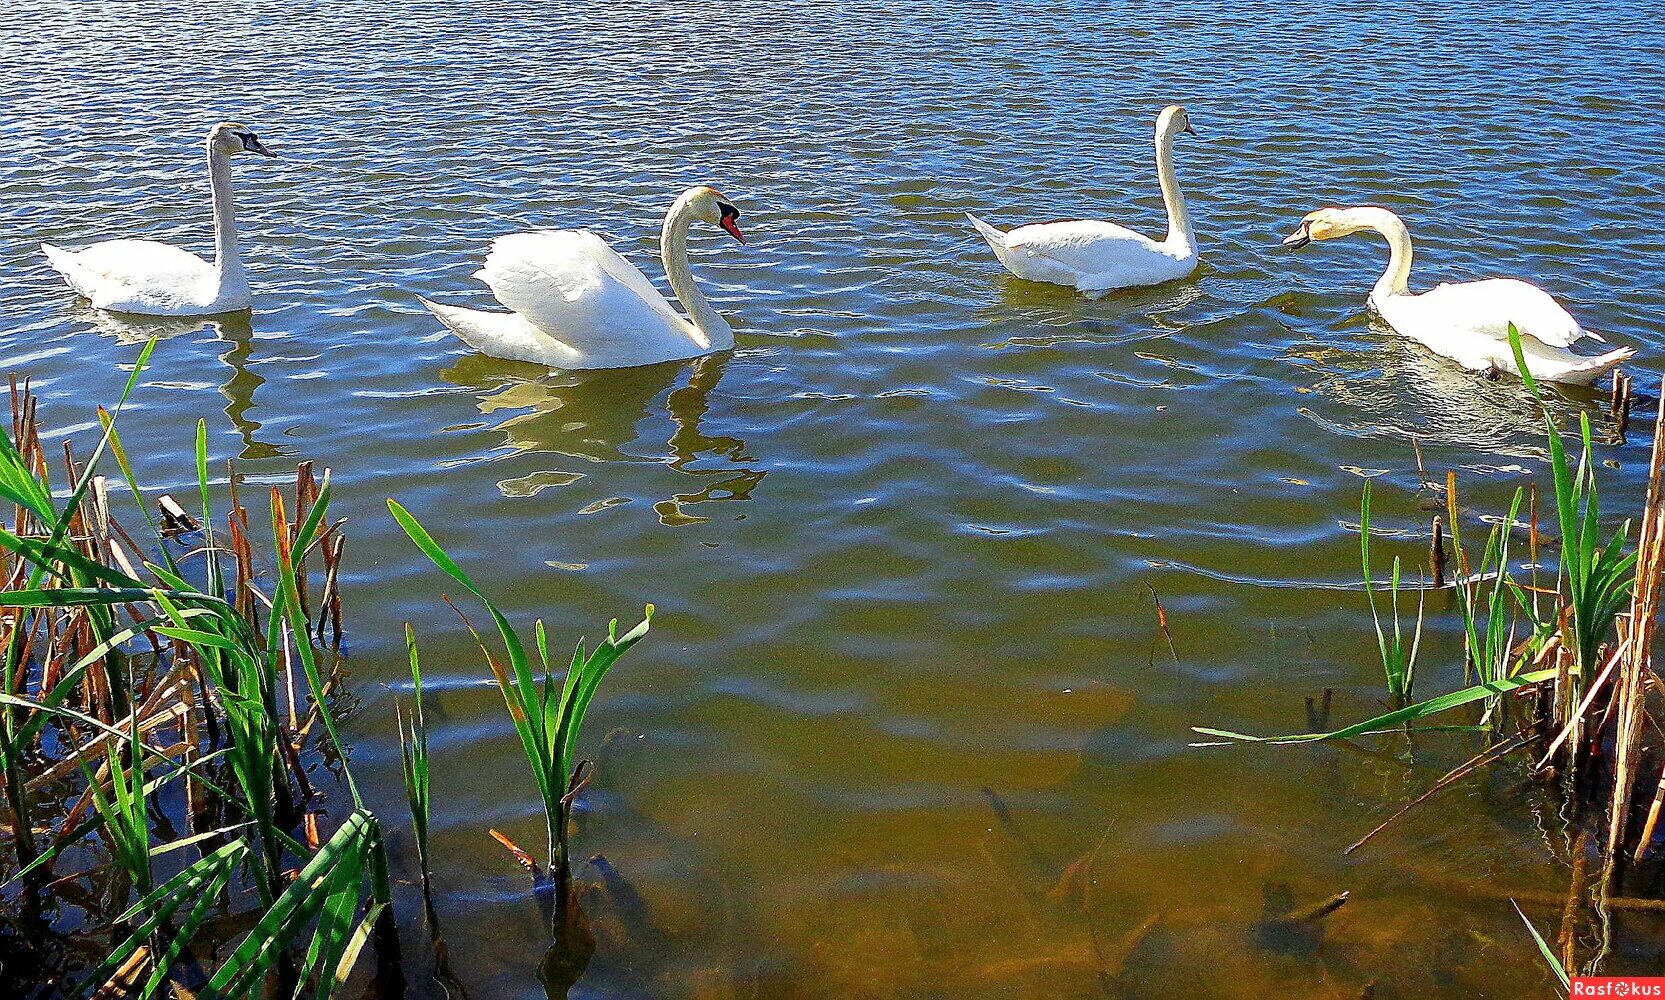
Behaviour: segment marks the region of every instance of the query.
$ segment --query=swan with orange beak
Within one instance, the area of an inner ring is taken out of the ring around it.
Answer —
[[[684,192],[667,212],[661,235],[661,256],[670,287],[688,315],[681,315],[643,273],[594,234],[585,230],[540,231],[507,235],[495,240],[482,268],[475,274],[511,312],[502,313],[420,301],[468,345],[491,356],[567,369],[623,368],[680,360],[733,349],[733,330],[694,283],[688,257],[688,240],[695,221],[717,226],[742,244],[746,242],[738,224],[740,209],[713,187],[699,185]]]

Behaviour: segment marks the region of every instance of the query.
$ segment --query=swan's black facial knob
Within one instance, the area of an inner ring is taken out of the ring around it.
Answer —
[[[726,202],[719,202],[717,207],[719,212],[719,225],[739,242],[745,244],[745,239],[737,224],[737,220],[740,216],[740,212],[736,206]]]
[[[241,132],[236,135],[241,142],[244,150],[275,158],[276,154],[263,145],[255,134],[251,132]]]

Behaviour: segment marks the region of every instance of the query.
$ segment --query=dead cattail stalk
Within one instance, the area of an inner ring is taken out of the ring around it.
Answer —
[[[1444,529],[1442,519],[1438,514],[1432,518],[1430,549],[1430,562],[1433,575],[1433,585],[1437,588],[1444,588],[1446,581],[1446,557],[1444,541]]]

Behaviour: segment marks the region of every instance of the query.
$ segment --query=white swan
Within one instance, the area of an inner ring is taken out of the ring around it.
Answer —
[[[1156,156],[1161,189],[1169,220],[1169,232],[1161,243],[1113,223],[1096,220],[1071,221],[1028,225],[1004,233],[967,212],[967,218],[990,245],[1000,262],[1017,277],[1068,286],[1095,296],[1120,288],[1155,285],[1191,275],[1197,264],[1197,246],[1173,163],[1173,141],[1180,132],[1196,135],[1184,107],[1175,105],[1165,108],[1157,118],[1155,134]]]
[[[212,264],[191,253],[166,244],[147,240],[111,240],[72,252],[42,243],[42,253],[72,288],[99,309],[156,316],[199,316],[249,309],[252,297],[238,249],[231,196],[230,156],[247,151],[275,157],[250,130],[236,123],[221,123],[209,132],[206,143],[214,220],[216,255]]]
[[[736,224],[741,212],[712,187],[697,186],[680,195],[666,215],[661,236],[661,257],[671,288],[689,315],[684,319],[641,271],[592,233],[582,230],[543,231],[506,235],[495,240],[482,269],[475,274],[512,313],[496,313],[419,300],[468,345],[488,355],[567,369],[621,368],[682,360],[733,348],[733,330],[693,283],[686,241],[695,219],[719,226],[743,244],[745,240]]]
[[[1370,229],[1386,237],[1390,247],[1389,264],[1369,295],[1368,303],[1395,331],[1472,370],[1518,373],[1506,330],[1512,322],[1521,334],[1522,353],[1534,378],[1586,386],[1635,355],[1632,348],[1620,348],[1595,356],[1579,355],[1568,349],[1585,338],[1600,342],[1602,338],[1584,329],[1548,292],[1518,279],[1495,279],[1441,285],[1418,295],[1407,290],[1414,249],[1405,223],[1390,211],[1379,207],[1323,208],[1308,214],[1283,244],[1296,248]]]

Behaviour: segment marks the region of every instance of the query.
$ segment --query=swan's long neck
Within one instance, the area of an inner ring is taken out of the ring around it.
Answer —
[[[1407,228],[1399,217],[1386,209],[1367,207],[1351,210],[1349,220],[1362,228],[1372,228],[1386,239],[1390,248],[1390,257],[1387,267],[1372,289],[1371,300],[1375,301],[1389,297],[1408,293],[1408,282],[1413,260],[1413,246]]]
[[[671,287],[687,314],[694,328],[694,340],[702,349],[725,350],[732,347],[734,341],[732,329],[719,313],[708,302],[695,283],[689,263],[687,245],[690,227],[695,219],[695,209],[691,198],[684,196],[675,203],[667,214],[662,232],[661,253],[663,264]]]
[[[1174,135],[1172,130],[1158,131],[1156,138],[1156,157],[1161,189],[1170,224],[1166,242],[1170,248],[1195,254],[1196,244],[1188,213],[1185,197],[1180,187],[1173,160]]]
[[[231,185],[230,156],[210,146],[207,156],[209,169],[214,223],[215,247],[215,264],[223,288],[229,280],[242,281],[243,269],[237,242]]]

